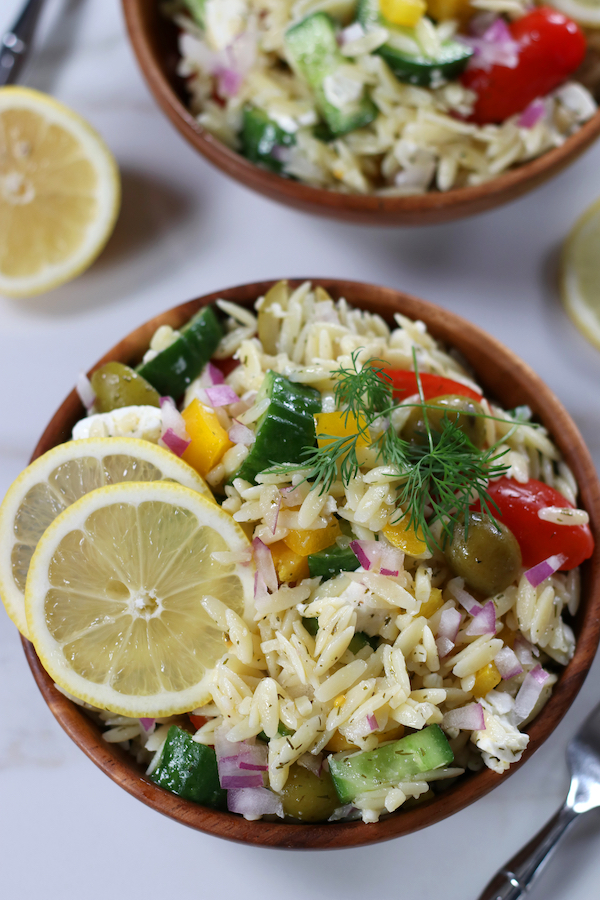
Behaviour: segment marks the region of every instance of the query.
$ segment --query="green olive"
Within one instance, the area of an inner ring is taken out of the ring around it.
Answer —
[[[481,416],[483,409],[479,403],[471,399],[457,395],[443,395],[427,401],[427,418],[430,429],[434,436],[440,434],[443,428],[443,423],[445,418],[457,424],[460,429],[469,439],[476,448],[482,448],[485,440],[485,429],[484,420]],[[401,431],[401,437],[415,444],[427,444],[428,439],[423,408],[415,405]]]
[[[468,518],[468,530],[462,522],[455,526],[452,539],[444,552],[450,566],[456,575],[462,577],[471,588],[486,596],[495,596],[516,580],[522,564],[520,547],[513,533],[500,522],[494,523],[490,517],[480,512],[471,512]]]
[[[326,821],[340,805],[330,773],[322,771],[319,777],[309,770],[297,764],[293,764],[290,768],[288,778],[284,787],[280,794],[285,815],[302,821],[311,822]]]
[[[109,362],[94,372],[91,378],[91,384],[96,396],[94,407],[96,412],[103,413],[119,408],[136,405],[160,406],[160,398],[158,392],[141,376],[128,366],[118,362]]]

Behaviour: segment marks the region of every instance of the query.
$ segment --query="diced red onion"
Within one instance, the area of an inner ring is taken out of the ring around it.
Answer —
[[[349,546],[357,558],[360,564],[367,572],[371,567],[379,558],[380,551],[378,546],[379,542],[375,541],[359,540],[353,540]]]
[[[448,655],[453,648],[461,624],[462,616],[460,612],[455,608],[449,608],[442,611],[438,628],[436,643],[438,650],[439,657],[443,658]]]
[[[349,545],[363,568],[367,571],[379,567],[380,573],[389,576],[397,576],[404,563],[404,552],[382,541],[360,540],[354,540]]]
[[[371,731],[375,731],[379,727],[378,724],[377,720],[374,714],[371,713],[366,716],[367,721],[370,727]]]
[[[380,572],[382,575],[397,576],[404,563],[404,551],[382,542],[377,542],[382,544],[380,559]]]
[[[228,730],[226,726],[222,726],[215,731],[214,743],[220,784],[222,788],[226,790],[262,787],[264,783],[262,772],[267,770],[267,746],[250,741],[232,742],[227,739]]]
[[[88,410],[92,408],[96,400],[96,396],[90,381],[85,373],[81,372],[77,377],[76,388],[77,393],[84,407]]]
[[[464,579],[456,577],[449,581],[447,587],[458,602],[470,613],[474,615],[482,608],[481,604],[476,601],[468,592],[464,590]]]
[[[228,810],[242,815],[248,819],[253,820],[268,814],[284,817],[282,802],[276,794],[264,787],[238,789],[228,791],[227,798]]]
[[[282,498],[280,494],[275,504],[270,507],[270,508],[264,516],[264,521],[270,528],[272,534],[275,534],[282,502]]]
[[[444,658],[451,652],[455,645],[453,641],[448,638],[444,637],[437,637],[436,640],[436,646],[438,651],[438,655],[440,659]]]
[[[323,755],[320,753],[316,755],[308,752],[302,755],[297,761],[299,765],[309,770],[319,778],[324,768],[324,762]]]
[[[539,656],[539,650],[522,636],[516,638],[514,645],[514,650],[518,660],[523,666],[532,665],[535,663],[534,656]]]
[[[347,805],[338,808],[334,810],[334,811],[327,821],[333,822],[345,819],[359,812],[356,807],[351,804],[345,804]]]
[[[185,451],[191,444],[191,439],[185,440],[176,435],[172,428],[168,428],[162,436],[162,440],[166,447],[179,457],[181,457]]]
[[[501,66],[515,69],[518,64],[520,48],[518,42],[514,40],[506,22],[502,17],[496,17],[486,29],[474,37],[461,35],[457,36],[458,40],[473,49],[474,53],[468,64],[468,68],[473,69],[481,68],[488,71],[494,66]]]
[[[546,105],[543,99],[537,98],[531,102],[521,114],[516,123],[518,127],[528,128],[532,128],[546,115]]]
[[[260,771],[268,771],[268,764],[258,764],[250,762],[247,762],[242,759],[239,764],[239,768],[243,770]]]
[[[216,366],[209,361],[205,369],[207,375],[210,379],[210,384],[215,385],[224,383],[224,376],[221,370]]]
[[[517,722],[521,722],[529,716],[536,704],[542,691],[543,687],[549,676],[538,663],[533,670],[530,670],[526,675],[515,699],[514,714]]]
[[[228,433],[228,437],[232,443],[239,444],[250,445],[254,443],[256,439],[256,435],[254,431],[234,418],[233,423]]]
[[[186,430],[185,421],[178,410],[172,398],[168,397],[161,397],[160,400],[161,409],[162,429],[164,433],[171,429],[177,436],[183,440],[189,440],[189,436]]]
[[[207,388],[205,390],[209,403],[214,407],[220,407],[239,402],[239,397],[228,384],[218,384]]]
[[[253,788],[262,787],[264,784],[262,774],[256,772],[256,774],[224,776],[220,779],[221,787],[226,790],[232,790],[244,788]]]
[[[147,718],[141,717],[139,720],[143,728],[146,733],[153,731],[156,723],[156,718]]]
[[[257,575],[261,576],[267,589],[274,593],[278,588],[278,582],[271,551],[257,536],[252,543],[254,557],[257,569]]]
[[[558,554],[549,557],[525,572],[525,576],[532,586],[536,587],[560,569],[563,564],[567,561],[567,557],[563,554]]]
[[[443,728],[455,728],[474,731],[485,730],[485,721],[483,707],[478,703],[471,703],[462,707],[448,711],[444,716],[442,724]]]
[[[494,659],[494,662],[503,680],[509,679],[523,672],[523,668],[515,652],[509,647],[505,645],[498,653]]]
[[[476,611],[473,619],[466,630],[466,635],[472,635],[495,634],[496,626],[496,613],[493,601],[489,600],[482,608]]]

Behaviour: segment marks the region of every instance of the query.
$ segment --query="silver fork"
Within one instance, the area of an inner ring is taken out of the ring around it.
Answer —
[[[3,36],[0,42],[0,87],[15,83],[26,60],[32,41],[35,29],[44,0],[27,0],[13,25]]]
[[[532,840],[499,870],[480,896],[479,900],[518,900],[527,894],[533,882],[548,860],[560,839],[578,816],[600,806],[600,703],[588,717],[568,745],[567,757],[571,775],[570,788],[564,804]]]

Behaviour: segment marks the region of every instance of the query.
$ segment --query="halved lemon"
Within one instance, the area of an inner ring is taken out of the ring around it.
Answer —
[[[143,481],[168,480],[178,482],[212,499],[212,495],[204,480],[187,464],[170,452],[147,441],[131,438],[100,438],[71,441],[53,448],[26,468],[11,486],[0,507],[0,594],[9,615],[24,636],[28,637],[24,605],[24,595],[29,563],[39,540],[47,527],[65,508],[88,492],[106,485],[128,481]]]
[[[202,495],[171,482],[114,484],[91,492],[66,509],[45,531],[32,558],[24,598],[29,632],[42,665],[58,685],[83,701],[132,717],[166,716],[188,711],[207,701],[206,683],[216,662],[227,652],[222,633],[202,607],[203,596],[215,596],[238,613],[249,612],[255,578],[247,565],[215,562],[213,551],[243,552],[250,545],[243,531],[228,513]]]
[[[560,288],[563,303],[567,312],[575,324],[588,340],[600,348],[600,200],[597,200],[576,222],[563,246],[560,277]]]
[[[120,180],[116,162],[103,141],[87,122],[67,107],[45,94],[23,87],[0,87],[0,293],[13,297],[27,297],[49,290],[74,277],[90,265],[101,251],[114,227],[120,203]]]

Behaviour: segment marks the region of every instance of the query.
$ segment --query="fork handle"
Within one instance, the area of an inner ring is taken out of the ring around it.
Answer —
[[[0,86],[12,84],[16,81],[28,54],[37,22],[44,0],[29,0],[25,4],[13,25],[3,36],[0,40]]]
[[[565,804],[546,824],[531,841],[506,863],[496,874],[481,894],[478,900],[518,900],[527,894],[532,883],[549,858],[560,839],[577,816],[576,812]]]

